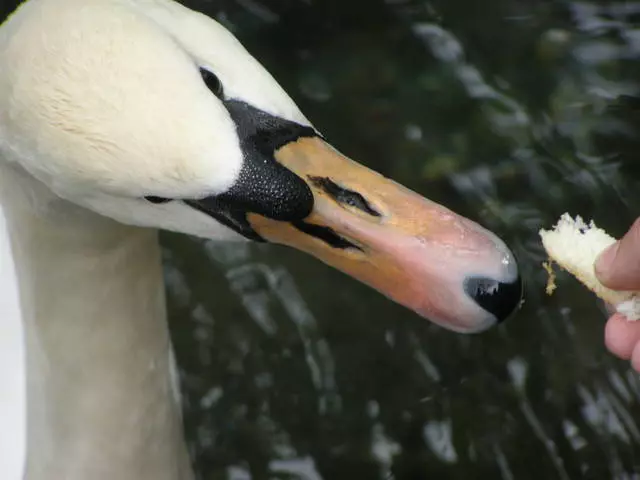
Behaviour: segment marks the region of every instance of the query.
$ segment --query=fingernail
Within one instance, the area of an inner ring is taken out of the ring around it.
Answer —
[[[606,277],[609,273],[609,271],[615,258],[619,243],[618,241],[612,245],[608,247],[600,254],[596,260],[595,265],[595,272],[598,277]]]

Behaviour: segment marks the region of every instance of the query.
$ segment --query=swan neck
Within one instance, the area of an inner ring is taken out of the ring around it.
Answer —
[[[122,225],[59,199],[35,180],[17,168],[0,163],[0,203],[4,212],[16,273],[24,348],[26,439],[25,480],[64,479],[180,480],[191,478],[183,435],[179,404],[176,399],[170,341],[167,329],[160,254],[156,231]]]

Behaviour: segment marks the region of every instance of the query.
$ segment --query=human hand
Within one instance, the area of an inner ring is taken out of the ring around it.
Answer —
[[[633,291],[640,291],[640,218],[638,218],[623,238],[603,252],[596,261],[595,272],[600,282],[611,289]],[[636,371],[640,372],[640,321],[629,322],[620,313],[615,313],[608,319],[605,329],[605,344],[612,353],[622,359],[630,361],[632,366]]]

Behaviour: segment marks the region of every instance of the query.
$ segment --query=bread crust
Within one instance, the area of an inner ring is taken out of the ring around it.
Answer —
[[[613,306],[629,320],[640,320],[640,292],[618,291],[607,288],[596,277],[594,265],[600,253],[608,247],[616,242],[615,238],[596,226],[593,220],[586,224],[580,216],[573,217],[565,212],[554,227],[550,230],[541,229],[539,233],[544,247],[551,261],[570,273],[600,298]],[[545,267],[550,276],[550,282],[547,286],[547,293],[551,294],[555,288],[554,278],[549,263]]]

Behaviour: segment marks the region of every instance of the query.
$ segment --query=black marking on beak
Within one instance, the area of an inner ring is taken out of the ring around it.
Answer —
[[[325,177],[310,176],[308,177],[312,184],[323,190],[337,202],[343,204],[356,208],[372,216],[379,217],[381,216],[360,193],[341,187],[329,178]]]
[[[172,201],[172,199],[163,197],[156,196],[150,195],[152,196],[145,196],[144,198],[151,203],[156,204],[162,204],[167,203]]]
[[[471,277],[466,279],[464,283],[464,288],[468,295],[481,307],[485,310],[494,315],[499,324],[508,318],[521,307],[523,295],[523,283],[519,274],[515,281],[509,283],[501,282],[492,278],[480,277]]]
[[[300,231],[323,241],[333,248],[344,249],[355,249],[360,251],[364,251],[362,248],[337,234],[329,227],[312,224],[301,221],[294,221],[296,222],[291,222],[294,227]]]
[[[276,161],[274,155],[279,148],[302,137],[312,137],[316,135],[314,129],[277,117],[238,100],[224,100],[224,104],[235,124],[243,155],[243,161],[239,177],[228,191],[216,196],[220,200],[246,213],[256,213],[278,221],[291,221],[300,220],[310,215],[314,202],[313,195],[308,184],[296,174]]]
[[[266,240],[256,232],[247,220],[247,211],[241,209],[234,206],[227,201],[218,197],[213,196],[198,200],[184,200],[184,203],[195,209],[212,217],[217,221],[248,239],[259,242],[265,242]]]
[[[312,127],[304,125],[276,116],[252,106],[240,100],[230,99],[222,102],[229,113],[236,126],[236,130],[243,150],[247,154],[258,154],[263,158],[268,157],[270,161],[277,163],[273,156],[274,152],[285,145],[304,137],[319,137],[319,135]],[[245,155],[245,159],[250,160],[256,157]]]
[[[302,137],[319,136],[313,128],[275,116],[238,100],[220,98],[235,124],[239,142],[243,155],[243,162],[237,179],[226,192],[198,199],[184,199],[186,204],[214,218],[221,223],[251,240],[265,241],[252,227],[247,218],[247,213],[254,213],[270,219],[285,222],[301,221],[311,213],[314,203],[313,194],[310,187],[303,179],[275,160],[275,152],[281,147]],[[202,77],[215,94],[218,89],[215,76],[205,71]]]

